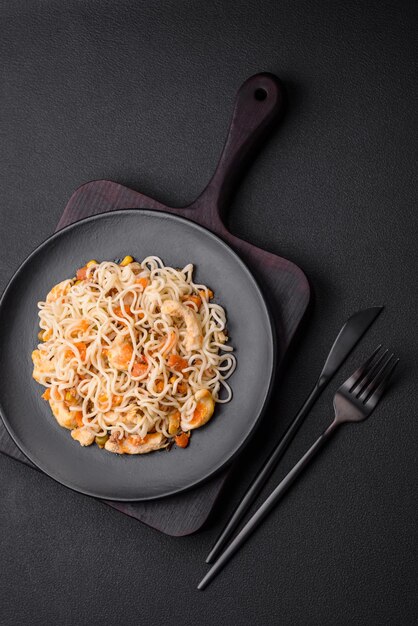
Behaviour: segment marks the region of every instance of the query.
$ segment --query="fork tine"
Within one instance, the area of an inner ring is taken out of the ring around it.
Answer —
[[[399,358],[396,358],[392,363],[390,368],[385,374],[383,378],[380,382],[377,387],[367,399],[365,403],[368,407],[374,408],[377,404],[381,398],[394,371],[396,367],[399,362]]]
[[[386,349],[373,364],[368,371],[361,381],[353,387],[351,391],[359,398],[364,391],[365,387],[372,381],[379,369],[387,354],[388,354],[388,350]]]
[[[385,372],[394,360],[394,355],[392,354],[387,358],[385,359],[382,365],[378,368],[374,367],[369,373],[364,380],[364,383],[361,390],[355,395],[360,401],[365,402],[368,397],[375,391],[384,377]]]
[[[378,353],[382,346],[380,344],[365,362],[343,383],[342,387],[347,390],[350,391],[362,380],[372,364],[374,360],[377,353]]]

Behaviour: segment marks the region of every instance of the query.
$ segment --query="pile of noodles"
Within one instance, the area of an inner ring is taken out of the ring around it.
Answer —
[[[143,438],[149,433],[159,432],[169,439],[168,416],[178,409],[183,425],[191,420],[196,408],[195,393],[203,388],[209,390],[216,403],[227,402],[231,399],[231,390],[226,381],[235,368],[235,359],[230,346],[226,345],[226,314],[221,306],[211,301],[212,294],[207,286],[192,282],[193,265],[189,264],[182,269],[166,267],[158,257],[149,256],[140,263],[132,262],[124,266],[115,262],[92,263],[87,269],[83,280],[70,279],[56,287],[62,297],[50,298],[38,303],[41,333],[44,341],[39,347],[41,365],[37,380],[50,390],[50,400],[61,401],[73,393],[73,402],[68,405],[69,410],[81,412],[83,427],[96,436],[115,434],[120,438],[133,434]],[[161,305],[166,300],[173,300],[194,309],[198,315],[202,336],[201,348],[187,349],[187,329],[183,320],[161,313]],[[133,349],[126,371],[118,370],[109,363],[107,352],[116,340],[129,342]],[[169,368],[167,356],[173,353],[185,359],[188,365],[181,372]],[[139,360],[146,365],[146,370],[135,376],[131,368]],[[77,347],[80,343],[86,347],[83,355]],[[197,305],[192,296],[199,296],[202,302]]]

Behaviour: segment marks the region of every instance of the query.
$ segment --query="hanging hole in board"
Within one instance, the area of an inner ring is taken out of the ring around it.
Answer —
[[[256,100],[260,101],[264,101],[267,97],[267,95],[268,95],[266,90],[262,88],[257,88],[254,93],[254,96]]]

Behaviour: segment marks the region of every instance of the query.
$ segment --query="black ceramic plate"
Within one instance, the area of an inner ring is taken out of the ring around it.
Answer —
[[[121,500],[144,500],[157,498],[183,491],[207,479],[232,460],[251,434],[261,415],[272,382],[275,358],[273,329],[265,302],[251,273],[234,252],[216,236],[193,222],[165,213],[146,210],[124,210],[95,216],[71,225],[49,238],[30,255],[13,277],[0,302],[0,410],[7,429],[24,454],[38,467],[57,481],[79,492],[106,499]],[[37,302],[43,299],[53,285],[74,274],[76,269],[90,259],[109,260],[122,257],[128,254],[140,260],[149,255],[159,255],[167,265],[178,267],[191,262],[195,265],[195,280],[209,285],[215,292],[215,299],[226,308],[231,344],[235,346],[238,366],[230,381],[234,396],[229,404],[217,405],[214,417],[205,427],[195,431],[188,449],[175,448],[138,456],[117,455],[101,450],[96,446],[84,448],[72,439],[69,431],[60,427],[50,412],[49,405],[41,397],[43,388],[32,379],[31,351],[37,346],[38,320]]]

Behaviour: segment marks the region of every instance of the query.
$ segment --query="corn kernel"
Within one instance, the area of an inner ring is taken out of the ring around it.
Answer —
[[[81,283],[83,281],[79,280],[76,280],[74,284],[77,285]]]
[[[94,260],[90,260],[86,265],[86,267],[90,267],[99,263],[97,261],[93,259]]]
[[[73,403],[75,402],[75,398],[73,394],[71,391],[67,391],[65,395],[65,399],[67,403]]]
[[[120,264],[122,267],[126,266],[134,261],[133,257],[128,255],[129,256],[125,256],[123,260],[122,260]]]

